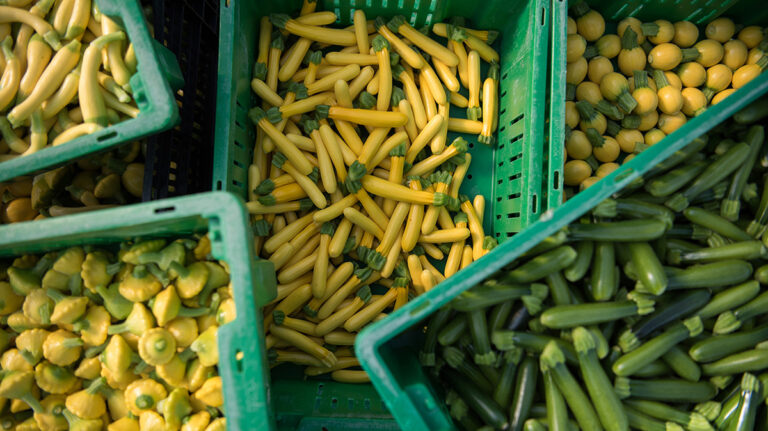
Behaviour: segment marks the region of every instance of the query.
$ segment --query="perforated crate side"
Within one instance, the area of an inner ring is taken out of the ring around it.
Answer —
[[[178,58],[185,82],[184,86],[175,96],[180,109],[181,122],[177,127],[167,132],[148,138],[143,200],[147,201],[202,192],[211,190],[211,186],[218,58],[219,4],[218,0],[144,0],[143,3],[156,40],[171,50]]]

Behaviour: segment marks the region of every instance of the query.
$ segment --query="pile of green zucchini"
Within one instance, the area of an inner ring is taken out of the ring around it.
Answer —
[[[538,430],[715,430],[751,430],[766,426],[766,398],[768,390],[768,290],[768,194],[768,152],[762,120],[765,102],[759,101],[673,155],[619,193],[598,205],[588,214],[542,242],[491,279],[463,293],[428,319],[420,360],[430,374],[440,381],[451,416],[463,429]]]

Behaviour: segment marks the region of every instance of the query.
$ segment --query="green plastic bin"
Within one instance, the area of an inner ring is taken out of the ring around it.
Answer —
[[[262,331],[261,307],[275,294],[275,280],[271,262],[254,260],[251,241],[243,240],[252,237],[245,209],[238,199],[227,193],[207,193],[189,197],[177,198],[102,211],[97,214],[84,214],[43,220],[39,222],[0,227],[0,259],[30,253],[42,253],[69,246],[109,244],[140,238],[185,236],[193,233],[208,232],[211,240],[213,258],[228,262],[238,318],[218,330],[219,372],[223,379],[227,424],[230,430],[257,430],[271,419],[267,412],[268,389],[263,385],[255,383],[267,381],[267,373],[263,337],[253,337],[253,333]]]
[[[127,36],[134,45],[138,61],[137,72],[129,81],[140,113],[137,117],[106,128],[96,133],[84,136],[57,147],[48,147],[36,153],[0,163],[0,183],[13,178],[53,168],[87,155],[107,150],[123,143],[130,142],[173,127],[179,120],[178,110],[171,87],[180,88],[183,84],[183,79],[175,56],[164,46],[154,41],[149,32],[138,0],[96,0],[100,10],[125,28]]]
[[[408,430],[439,430],[455,428],[440,395],[419,364],[418,356],[425,319],[460,293],[478,284],[507,265],[545,238],[579,217],[690,142],[726,119],[752,101],[768,93],[768,74],[764,73],[721,103],[711,107],[657,144],[646,150],[601,181],[562,204],[555,198],[546,200],[550,206],[545,209],[540,220],[495,249],[484,258],[440,284],[438,288],[416,298],[387,318],[368,327],[358,336],[355,348],[361,363],[400,426]],[[646,20],[662,18],[673,20],[689,19],[701,25],[724,13],[745,24],[768,23],[768,14],[757,0],[748,1],[719,3],[710,1],[677,2],[673,5],[644,1],[620,2],[603,1],[589,2],[591,6],[604,14],[607,20],[617,20],[631,15]],[[558,190],[562,199],[562,166],[564,155],[563,146],[550,144],[563,141],[566,10],[568,1],[552,0],[552,44],[549,111],[547,161],[548,191]],[[559,184],[554,182],[559,175]]]
[[[604,179],[572,198],[556,209],[545,212],[539,221],[496,248],[483,259],[473,264],[440,284],[440,289],[434,289],[414,299],[387,318],[368,327],[358,336],[355,347],[360,362],[402,429],[413,430],[445,430],[454,428],[443,402],[419,363],[418,352],[422,343],[420,337],[426,318],[462,292],[476,285],[503,268],[545,238],[576,219],[693,140],[727,118],[750,102],[768,92],[768,74],[763,74],[734,94],[731,103],[720,102],[719,109],[710,108],[703,114],[615,171]]]
[[[368,0],[364,2],[351,0],[319,0],[318,10],[332,10],[340,16],[340,25],[349,25],[356,7],[361,7],[369,17],[404,15],[416,26],[440,22],[451,16],[464,16],[477,28],[499,30],[501,34],[494,46],[501,54],[500,117],[496,146],[490,147],[477,143],[477,136],[468,136],[473,162],[464,183],[463,192],[472,195],[483,194],[486,198],[485,229],[503,241],[538,219],[542,206],[543,164],[541,143],[545,135],[544,126],[549,17],[549,0],[507,1],[493,0],[478,8],[474,4],[457,0]],[[301,7],[301,0],[282,1],[230,0],[221,4],[220,24],[221,28],[216,136],[213,189],[229,191],[245,198],[247,194],[247,171],[252,159],[255,129],[247,115],[255,100],[249,85],[256,53],[260,17],[272,13],[294,13]],[[306,380],[300,370],[294,373],[282,366],[270,384],[271,404],[278,429],[323,430],[398,429],[381,399],[371,385],[353,385],[320,380]],[[457,111],[450,114],[463,118],[465,114]],[[449,140],[459,135],[451,132]]]
[[[318,10],[332,10],[341,17],[340,25],[349,25],[356,5],[361,6],[369,18],[402,14],[417,26],[439,22],[451,16],[464,16],[477,28],[500,30],[500,36],[494,46],[501,54],[499,126],[496,145],[491,148],[477,143],[476,136],[465,136],[469,141],[473,162],[464,183],[464,193],[481,194],[487,198],[486,215],[486,230],[502,240],[520,231],[538,219],[542,209],[543,161],[541,144],[544,135],[546,81],[549,17],[549,0],[506,1],[494,0],[476,8],[473,3],[456,0],[368,0],[364,2],[351,0],[320,0]],[[276,12],[289,13],[297,11],[302,3],[298,0],[230,0],[221,4],[221,29],[216,137],[213,189],[230,191],[246,197],[247,171],[251,161],[255,130],[247,115],[254,101],[250,85],[252,66],[257,54],[258,23],[261,16]],[[464,113],[452,110],[451,115],[464,118]],[[459,135],[454,133],[448,139]]]

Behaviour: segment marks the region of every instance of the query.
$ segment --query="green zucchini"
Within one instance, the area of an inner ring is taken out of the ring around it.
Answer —
[[[698,381],[701,376],[701,370],[697,363],[679,346],[674,346],[662,356],[662,360],[680,377],[689,381]]]
[[[686,164],[673,170],[646,183],[645,190],[655,197],[665,197],[674,193],[692,181],[707,167],[708,163],[703,160],[699,160],[692,163]]]
[[[564,399],[558,388],[550,371],[545,371],[543,374],[545,398],[547,413],[547,417],[548,429],[554,431],[568,431],[568,410]]]
[[[600,217],[613,218],[618,216],[635,219],[653,218],[665,222],[668,228],[672,227],[675,215],[672,211],[662,205],[651,203],[643,200],[630,198],[614,199],[609,198],[597,205],[592,211],[594,215]]]
[[[623,355],[613,364],[612,369],[615,375],[620,376],[630,376],[647,364],[661,357],[673,347],[690,337],[694,337],[701,333],[703,329],[702,323],[700,317],[694,317],[672,326],[661,334],[651,339],[635,349]]]
[[[700,225],[735,241],[749,241],[753,238],[744,231],[725,218],[719,215],[697,207],[688,207],[683,212],[684,216],[693,223]]]
[[[734,172],[744,161],[749,153],[749,146],[745,143],[739,143],[731,148],[724,154],[708,165],[686,190],[682,192],[678,192],[665,202],[665,205],[675,211],[681,211],[688,207],[691,200],[706,190],[711,188]]]
[[[713,333],[718,335],[725,334],[738,330],[745,321],[762,314],[768,309],[768,291],[766,291],[756,297],[747,303],[732,311],[725,311],[719,315],[713,329]]]
[[[757,412],[762,403],[760,394],[762,387],[760,380],[750,373],[744,373],[740,386],[741,390],[738,410],[735,417],[729,422],[728,431],[750,431],[755,429]]]
[[[582,377],[597,414],[604,429],[611,431],[620,431],[629,429],[628,421],[621,402],[614,392],[610,381],[601,366],[596,353],[596,347],[593,335],[586,328],[578,327],[573,330],[573,340],[578,356]]]
[[[494,400],[501,406],[509,406],[512,399],[512,389],[514,388],[518,366],[523,357],[523,353],[522,349],[515,349],[503,353],[503,361],[501,373],[498,382],[498,384],[494,390],[493,395]]]
[[[601,430],[601,425],[597,413],[579,384],[565,365],[565,357],[562,350],[558,346],[556,342],[552,341],[547,344],[540,358],[540,365],[543,371],[548,371],[552,373],[557,386],[575,417],[580,429],[585,430]]]
[[[677,423],[691,430],[712,430],[706,418],[699,413],[693,412],[684,412],[666,404],[654,401],[634,399],[632,400],[626,400],[624,404],[641,413],[663,421],[669,421]]]
[[[574,328],[572,327],[598,324],[613,321],[640,314],[647,314],[653,311],[653,301],[646,300],[644,296],[642,300],[634,301],[629,300],[612,302],[574,304],[551,307],[544,311],[540,317],[542,324],[550,328],[557,329]]]
[[[698,289],[676,295],[671,301],[656,308],[654,312],[644,317],[635,324],[620,335],[618,344],[625,353],[640,345],[640,340],[644,339],[657,330],[664,327],[669,323],[678,319],[684,318],[707,304],[711,295],[707,289]]]
[[[468,381],[460,374],[446,367],[442,372],[445,379],[450,383],[452,388],[457,392],[471,409],[487,424],[491,426],[495,429],[506,429],[509,425],[507,418],[500,406],[489,396],[487,391],[485,391]]]
[[[541,279],[554,272],[559,271],[569,266],[576,258],[576,252],[571,246],[561,246],[537,256],[526,262],[517,268],[512,270],[502,277],[502,282],[511,283],[529,283]]]
[[[731,181],[727,196],[723,201],[721,207],[721,216],[726,219],[732,221],[738,220],[741,204],[741,196],[757,159],[765,137],[764,128],[756,125],[751,127],[748,132],[746,137],[746,141],[750,147],[750,152],[744,164],[734,175]]]
[[[750,281],[737,285],[722,291],[715,295],[705,306],[698,310],[696,314],[703,319],[708,319],[730,309],[738,307],[748,302],[758,295],[760,291],[760,286],[758,282],[751,280]]]
[[[759,98],[743,109],[733,115],[733,119],[736,123],[743,124],[752,124],[768,116],[768,101],[763,98]]]
[[[510,407],[509,422],[509,429],[513,431],[518,431],[522,429],[524,422],[528,419],[534,399],[539,368],[534,358],[530,356],[526,356],[521,363],[517,375],[512,403]]]
[[[577,243],[575,247],[577,253],[577,257],[575,261],[563,271],[564,278],[571,282],[575,282],[581,280],[586,274],[591,264],[594,248],[594,242],[586,240]]]
[[[768,339],[768,324],[763,324],[751,330],[724,335],[708,337],[697,342],[689,349],[689,353],[690,357],[699,362],[711,362],[725,357],[731,354],[740,352],[748,349]]]
[[[619,397],[623,399],[631,397],[650,400],[665,401],[672,403],[677,403],[700,402],[709,400],[713,398],[717,392],[716,387],[709,382],[704,381],[696,382],[691,382],[683,380],[673,379],[639,380],[622,377],[616,377],[614,384],[614,389]]]
[[[637,284],[640,288],[639,291],[659,295],[665,291],[669,283],[661,263],[650,245],[646,242],[634,242],[626,244],[638,277]]]
[[[467,312],[477,310],[483,310],[488,307],[504,302],[519,299],[525,296],[533,296],[543,300],[548,294],[548,286],[541,284],[532,284],[526,287],[518,285],[487,283],[461,293],[457,298],[450,302],[450,306],[457,311]]]
[[[683,270],[675,269],[667,272],[668,280],[668,289],[710,288],[718,288],[743,282],[751,276],[752,272],[752,266],[749,262],[741,260],[730,259],[717,262],[695,265],[689,267]]]
[[[618,242],[643,241],[648,241],[656,239],[663,235],[667,228],[664,222],[657,220],[642,219],[638,220],[630,220],[589,224],[572,224],[567,229],[570,240],[616,241]]]
[[[592,297],[597,301],[606,301],[612,298],[618,289],[618,278],[616,275],[618,269],[615,262],[614,243],[610,242],[598,241],[595,244],[595,253],[591,276],[591,289]]]
[[[705,375],[716,376],[729,375],[751,371],[759,371],[768,367],[768,349],[763,349],[757,348],[730,355],[711,363],[702,364],[702,370]]]

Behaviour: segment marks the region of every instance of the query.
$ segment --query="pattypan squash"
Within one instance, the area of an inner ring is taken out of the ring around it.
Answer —
[[[122,296],[133,302],[143,302],[148,300],[159,292],[163,286],[156,276],[151,273],[146,265],[141,265],[135,267],[130,275],[129,275],[119,283],[119,291]]]
[[[80,418],[85,419],[99,419],[106,411],[106,404],[101,392],[109,390],[106,380],[101,377],[92,381],[87,388],[67,396],[66,401],[66,406],[68,410]]]
[[[205,431],[225,431],[227,430],[226,423],[226,418],[222,417],[216,419],[212,422],[206,427]]]
[[[191,344],[190,349],[197,353],[201,363],[205,366],[213,366],[217,364],[219,359],[217,340],[217,326],[211,326],[198,336],[196,340]]]
[[[106,342],[108,334],[108,330],[111,320],[110,313],[102,306],[92,306],[87,312],[83,318],[74,323],[73,328],[74,332],[79,332],[82,339],[87,345],[94,346],[98,346]]]
[[[203,410],[185,418],[184,424],[181,427],[180,431],[204,431],[209,424],[211,419],[211,415],[207,411]]]
[[[157,402],[167,397],[167,393],[165,387],[154,380],[146,378],[132,382],[125,390],[124,395],[126,404],[131,413],[138,416],[146,411],[153,410],[156,406]]]
[[[174,241],[163,249],[155,252],[149,252],[141,254],[136,260],[138,264],[147,264],[154,263],[163,271],[168,271],[170,265],[174,262],[181,265],[184,265],[186,258],[186,249],[182,243],[178,241]]]
[[[108,329],[108,334],[112,335],[127,332],[137,336],[141,336],[146,331],[155,326],[154,317],[142,302],[134,302],[131,312],[123,323],[111,325]]]
[[[15,342],[16,346],[20,353],[30,364],[34,365],[39,362],[43,355],[43,345],[50,332],[43,329],[36,328],[34,329],[28,329],[19,334],[16,338]]]
[[[131,245],[120,257],[121,261],[135,265],[139,265],[138,259],[141,255],[161,250],[166,245],[166,241],[162,239],[153,239],[151,240],[144,241]]]
[[[208,266],[203,262],[195,262],[186,267],[173,261],[170,266],[170,270],[177,275],[175,282],[178,289],[179,296],[186,299],[191,298],[200,293],[207,284],[210,273]]]
[[[54,263],[52,269],[68,276],[81,273],[82,265],[85,259],[85,253],[82,247],[71,247],[60,254]]]
[[[72,372],[67,368],[52,364],[46,361],[43,361],[35,367],[35,380],[38,386],[43,390],[52,394],[66,394],[71,392],[80,382]]]
[[[46,431],[66,431],[68,428],[68,424],[64,416],[63,412],[65,408],[65,401],[66,397],[62,395],[48,395],[40,401],[44,411],[43,412],[34,414],[34,419],[39,429]]]
[[[54,364],[62,366],[67,366],[72,364],[80,358],[82,350],[83,340],[72,333],[62,329],[60,329],[47,336],[43,344],[43,356],[49,361]]]
[[[74,372],[75,376],[82,379],[91,380],[95,379],[99,377],[102,365],[98,357],[94,357],[90,358],[86,358],[81,361],[77,367]]]
[[[85,314],[89,301],[88,297],[78,296],[66,296],[60,291],[53,289],[48,289],[46,292],[47,296],[52,299],[55,303],[50,319],[53,324],[62,325],[73,323]]]
[[[127,417],[123,417],[108,425],[107,431],[140,431],[139,425],[139,421],[136,419]]]
[[[33,371],[34,364],[30,363],[20,352],[17,348],[13,348],[5,351],[0,357],[0,366],[3,370],[12,371]]]
[[[130,413],[125,402],[124,390],[119,390],[111,389],[107,392],[106,397],[107,403],[111,419],[116,420],[128,416]]]
[[[185,348],[192,344],[198,335],[198,327],[197,322],[194,318],[186,317],[177,317],[171,321],[164,327],[172,334],[176,341],[177,346],[181,348]]]
[[[160,414],[154,411],[146,411],[141,414],[139,418],[139,427],[140,431],[160,431],[166,429],[166,425],[164,420]]]
[[[205,234],[207,235],[202,236],[193,250],[193,254],[196,260],[205,260],[211,254],[212,250],[209,234]]]
[[[107,255],[100,251],[95,251],[87,254],[82,266],[80,274],[85,287],[91,291],[95,290],[97,286],[106,286],[110,284],[113,277],[122,267],[122,263],[118,262],[110,265]]]
[[[17,266],[17,262],[12,266],[7,269],[8,279],[10,286],[15,293],[22,296],[27,294],[33,290],[42,287],[42,276],[50,267],[53,263],[54,257],[50,254],[46,254],[40,259],[30,268],[24,268]]]
[[[39,413],[45,411],[38,400],[33,396],[34,380],[34,373],[30,371],[11,371],[5,374],[0,384],[0,397],[23,401],[35,412]]]
[[[199,358],[195,358],[188,364],[186,375],[186,386],[190,392],[197,391],[203,384],[213,371],[213,367],[203,365]]]
[[[207,379],[199,389],[195,393],[195,397],[207,405],[213,407],[221,407],[223,404],[222,381],[221,376],[216,376]]]
[[[7,320],[7,325],[14,331],[19,333],[24,331],[28,329],[39,328],[45,325],[35,322],[24,314],[23,312],[17,312],[10,315]]]
[[[94,289],[102,299],[105,307],[114,318],[120,320],[125,319],[130,313],[133,307],[133,303],[121,295],[119,291],[119,283],[113,283],[107,287],[100,285],[95,287]]]
[[[45,325],[50,324],[50,320],[54,305],[53,301],[46,293],[45,289],[35,289],[28,294],[27,294],[22,307],[23,313],[32,321],[36,323]]]
[[[68,423],[70,431],[101,431],[103,423],[101,419],[84,419],[77,416],[68,410],[66,408],[63,413]]]
[[[175,356],[176,348],[175,338],[166,330],[162,328],[153,328],[143,333],[139,341],[139,355],[147,364],[155,366],[166,364]]]
[[[8,282],[0,281],[0,315],[7,315],[17,311],[20,309],[24,301],[24,297],[17,294]]]
[[[236,309],[234,299],[230,297],[223,300],[220,304],[217,311],[216,316],[217,324],[221,326],[230,322],[234,320],[236,316]]]
[[[181,388],[175,388],[165,399],[158,402],[157,409],[162,415],[168,428],[174,430],[178,430],[181,426],[184,419],[186,417],[192,413],[192,408],[189,400],[189,396],[186,390]]]

